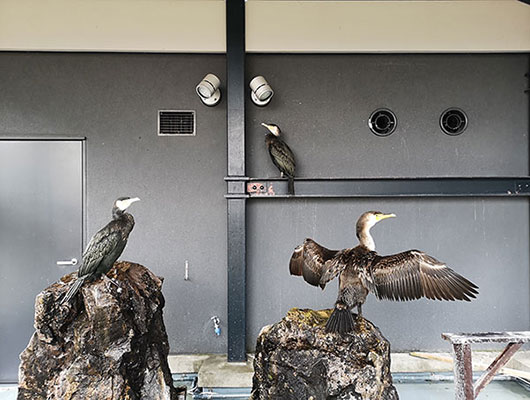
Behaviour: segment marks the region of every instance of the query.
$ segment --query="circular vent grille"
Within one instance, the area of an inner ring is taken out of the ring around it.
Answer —
[[[369,127],[371,131],[375,134],[379,136],[388,136],[393,133],[397,125],[397,120],[395,114],[391,111],[387,109],[376,109],[370,116],[368,122]]]
[[[440,126],[443,132],[448,135],[455,136],[460,135],[466,129],[468,121],[467,115],[461,109],[455,108],[450,108],[443,112],[440,118]]]

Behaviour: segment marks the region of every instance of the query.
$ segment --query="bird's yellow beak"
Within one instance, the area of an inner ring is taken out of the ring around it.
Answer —
[[[390,214],[380,214],[376,215],[376,221],[378,222],[384,219],[395,217],[396,217],[396,215],[392,213]]]
[[[137,197],[133,198],[131,198],[123,200],[118,200],[116,203],[116,207],[118,207],[121,211],[125,211],[128,207],[135,202],[139,201],[141,200]]]

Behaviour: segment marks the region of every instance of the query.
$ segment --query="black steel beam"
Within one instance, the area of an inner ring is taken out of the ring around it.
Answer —
[[[228,145],[227,178],[227,264],[228,306],[227,314],[228,322],[228,362],[240,362],[246,360],[246,233],[245,164],[245,13],[245,0],[226,0],[227,64],[227,141]]]
[[[360,197],[451,197],[530,196],[530,177],[456,177],[434,178],[326,178],[308,179],[300,178],[295,180],[296,197],[307,198],[337,198]],[[244,196],[251,198],[281,198],[290,197],[287,193],[287,180],[266,178],[267,179],[250,178],[247,183],[247,192]]]
[[[245,176],[245,4],[244,0],[226,0],[227,49],[227,113],[228,135],[228,176]]]
[[[228,219],[229,223],[228,252],[228,362],[241,362],[246,360],[246,270],[245,266],[246,250],[246,199],[228,199]]]

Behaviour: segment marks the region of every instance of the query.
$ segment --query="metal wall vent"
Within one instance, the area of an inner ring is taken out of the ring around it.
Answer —
[[[370,116],[368,121],[368,125],[370,129],[375,135],[380,136],[387,136],[391,135],[394,131],[397,125],[397,119],[395,115],[391,110],[387,109],[376,109]]]
[[[195,111],[185,110],[158,110],[158,136],[195,136],[196,130],[195,131],[196,119]]]
[[[468,122],[467,116],[463,110],[456,108],[449,108],[443,112],[440,118],[440,126],[443,132],[448,135],[455,136],[459,135],[464,132],[467,126]]]

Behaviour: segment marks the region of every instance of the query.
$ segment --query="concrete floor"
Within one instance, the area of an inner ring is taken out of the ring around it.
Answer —
[[[396,383],[395,385],[401,400],[454,400],[454,387],[452,382],[439,382],[437,383]],[[509,381],[494,381],[487,386],[484,390],[477,398],[479,400],[519,400],[530,399],[530,392],[517,383]],[[244,390],[218,390],[212,389],[202,395],[197,396],[196,399],[211,399],[213,400],[231,398],[229,399],[248,399],[250,389]],[[10,387],[0,386],[0,400],[16,400],[17,391],[15,387]]]
[[[0,385],[0,400],[16,400],[17,390],[15,389],[17,388],[10,385]]]
[[[442,383],[418,383],[396,384],[395,385],[401,400],[454,400],[454,386],[453,382],[446,382]],[[508,381],[493,381],[477,397],[478,400],[526,400],[530,399],[530,392],[517,383]]]
[[[169,355],[169,362],[172,373],[197,373],[200,387],[252,387],[253,355],[249,353],[247,363],[227,363],[225,355]],[[452,363],[414,357],[407,353],[391,353],[391,373],[453,372]],[[481,371],[492,362],[499,352],[489,351],[473,351],[473,371]],[[530,374],[530,351],[519,351],[509,363],[507,367]],[[436,357],[449,359],[453,356],[449,353],[429,353]]]
[[[173,374],[197,374],[199,386],[205,388],[213,393],[204,397],[199,396],[195,399],[208,398],[213,400],[226,398],[237,399],[247,399],[252,385],[253,364],[253,355],[249,355],[247,363],[226,363],[226,355],[171,355],[168,360]],[[454,400],[454,383],[445,379],[436,382],[431,379],[412,379],[406,378],[416,373],[442,373],[441,376],[450,377],[452,373],[452,364],[440,361],[420,359],[405,353],[392,353],[392,372],[394,376],[395,385],[402,400]],[[479,396],[478,400],[515,400],[530,399],[530,390],[513,381],[498,381],[491,382]],[[530,351],[519,351],[506,367],[530,373]],[[474,371],[478,371],[494,359],[498,353],[489,351],[473,352]],[[16,400],[16,385],[0,385],[0,400]],[[450,353],[437,353],[436,357],[450,357]],[[422,374],[428,378],[428,374]]]
[[[249,390],[236,390],[232,388],[248,388],[252,387],[253,363],[253,355],[249,354],[247,363],[226,363],[226,355],[204,355],[198,356],[186,355],[170,356],[169,361],[172,372],[189,373],[197,373],[200,387],[209,388],[208,391],[218,395],[208,394],[201,398],[221,399],[225,398],[238,399],[247,399]],[[453,381],[425,382],[420,379],[396,378],[397,376],[406,377],[416,373],[442,373],[446,377],[452,377],[452,363],[414,357],[407,353],[392,353],[391,370],[394,375],[395,385],[401,400],[454,400],[454,385]],[[477,399],[482,400],[515,400],[530,399],[530,390],[513,381],[494,381],[484,389]],[[512,360],[508,363],[507,367],[520,371],[530,373],[530,351],[519,351]],[[481,371],[494,360],[498,353],[493,351],[477,351],[473,353],[474,371]],[[439,358],[451,358],[451,353],[429,353]]]
[[[395,384],[397,390],[399,394],[400,400],[454,400],[454,390],[452,382],[438,383],[409,383]],[[529,398],[530,392],[514,382],[500,382],[494,381],[476,398],[479,400],[521,400]],[[247,399],[251,391],[235,390],[210,390],[195,398],[197,399],[242,399]]]

